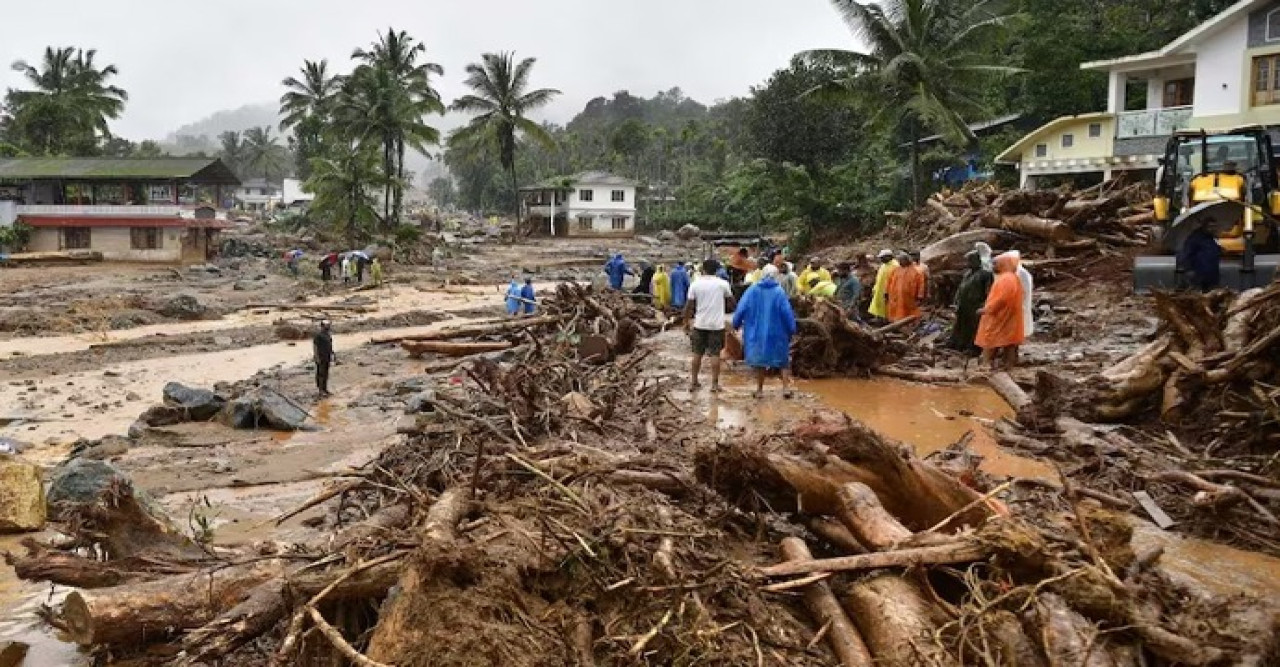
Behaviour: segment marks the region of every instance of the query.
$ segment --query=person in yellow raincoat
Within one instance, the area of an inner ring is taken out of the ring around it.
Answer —
[[[807,294],[812,284],[812,280],[816,277],[822,282],[832,282],[831,274],[827,269],[823,268],[821,258],[813,257],[810,261],[807,267],[798,275],[798,290],[800,294]]]
[[[671,303],[671,298],[672,294],[670,277],[663,265],[658,265],[657,270],[653,278],[653,301],[655,306],[661,310],[665,310]]]
[[[372,279],[375,286],[381,286],[383,283],[383,268],[379,259],[375,257],[372,261],[371,268]]]
[[[868,309],[873,318],[888,319],[888,308],[887,301],[889,280],[892,274],[899,266],[891,250],[885,249],[880,252],[878,256],[881,264],[877,272],[872,294],[872,298]]]

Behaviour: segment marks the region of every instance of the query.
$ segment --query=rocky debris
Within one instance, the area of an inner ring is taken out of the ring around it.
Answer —
[[[295,323],[284,321],[278,321],[273,326],[273,330],[277,338],[281,340],[301,340],[310,338],[311,334],[306,328]]]
[[[294,431],[302,428],[308,416],[304,410],[288,399],[271,389],[259,387],[227,403],[217,417],[220,422],[233,428],[244,429],[265,429],[285,431]]]
[[[46,517],[45,498],[40,468],[36,465],[7,456],[0,456],[0,533],[35,531],[43,527]]]
[[[267,284],[264,277],[260,279],[256,278],[238,280],[233,283],[232,289],[235,291],[257,291],[265,288]]]
[[[188,266],[186,270],[188,273],[199,274],[208,274],[219,275],[222,273],[222,269],[215,265],[209,264],[198,264],[194,265]]]
[[[228,236],[223,239],[219,249],[220,257],[250,257],[273,258],[282,256],[284,250],[278,250],[263,237],[250,237]]]
[[[182,294],[174,297],[161,304],[155,311],[166,317],[183,320],[197,320],[203,318],[209,309],[193,295]]]
[[[164,387],[162,392],[165,405],[179,408],[184,411],[188,421],[205,421],[216,415],[226,405],[226,400],[208,389],[192,388],[176,382],[169,382]]]
[[[678,238],[675,232],[671,230],[661,230],[657,235],[657,240],[663,242],[673,242]]]
[[[434,410],[434,403],[436,400],[436,392],[433,390],[427,390],[411,395],[406,402],[405,414],[415,414]]]
[[[699,227],[691,224],[686,224],[678,229],[675,233],[676,237],[683,241],[691,241],[700,238],[702,233]]]

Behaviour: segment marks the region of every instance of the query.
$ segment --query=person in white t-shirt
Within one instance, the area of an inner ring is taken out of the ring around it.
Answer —
[[[701,275],[694,280],[689,287],[684,313],[684,329],[690,336],[693,355],[691,361],[691,392],[700,389],[699,377],[703,356],[711,358],[711,392],[720,392],[719,380],[721,367],[720,353],[724,347],[725,335],[725,314],[733,309],[732,289],[729,282],[716,276],[720,263],[712,258],[703,262]]]

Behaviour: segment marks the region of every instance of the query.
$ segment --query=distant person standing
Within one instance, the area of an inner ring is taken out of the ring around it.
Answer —
[[[899,268],[898,261],[894,259],[893,252],[888,249],[883,249],[878,255],[880,266],[876,274],[869,311],[872,316],[881,320],[888,320],[888,305],[889,283],[893,273]]]
[[[316,365],[315,378],[319,396],[326,397],[331,395],[328,389],[328,382],[330,366],[336,359],[331,332],[331,326],[329,321],[321,321],[319,330],[313,338],[313,351],[314,361]]]
[[[903,252],[898,257],[899,267],[891,274],[888,287],[888,300],[887,304],[888,318],[891,322],[896,322],[912,317],[919,317],[922,313],[920,305],[926,295],[926,281],[924,272],[913,262],[909,254]]]
[[[505,295],[505,303],[507,315],[513,317],[518,315],[521,309],[521,296],[523,289],[515,276],[510,279]]]
[[[981,256],[976,249],[965,255],[968,268],[957,291],[954,304],[956,313],[949,343],[950,347],[971,356],[979,351],[974,342],[978,330],[980,319],[979,313],[985,303],[994,278],[993,274],[983,267]]]
[[[1190,286],[1201,291],[1208,292],[1218,287],[1220,279],[1221,248],[1216,238],[1207,229],[1206,222],[1201,220],[1183,242],[1177,256],[1177,266],[1190,274],[1188,280]]]
[[[344,284],[348,284],[352,276],[351,269],[352,269],[350,256],[343,256],[341,260],[340,270]]]
[[[609,278],[610,287],[614,290],[621,290],[626,275],[634,275],[634,273],[628,266],[621,253],[616,253],[606,264],[604,269]]]
[[[671,302],[671,298],[672,294],[670,277],[664,265],[658,265],[653,281],[654,306],[664,313]]]
[[[372,261],[371,266],[371,276],[375,286],[381,286],[383,283],[383,268],[379,258],[375,257]]]
[[[717,276],[720,263],[713,259],[706,259],[703,264],[702,274],[689,287],[684,312],[684,329],[690,336],[692,352],[690,392],[701,389],[699,378],[703,356],[710,357],[711,369],[711,392],[720,392],[719,380],[721,367],[720,354],[724,347],[725,337],[725,315],[733,304],[732,289],[728,281]]]
[[[981,317],[975,341],[976,345],[982,349],[982,361],[988,364],[993,371],[998,369],[1002,358],[1008,368],[1012,368],[1017,362],[1018,348],[1026,339],[1023,319],[1022,296],[1022,285],[1017,276],[1018,259],[1006,252],[994,259],[996,274],[994,282],[980,313]]]
[[[1020,252],[1016,250],[1010,250],[1006,254],[1011,255],[1017,264],[1016,273],[1022,288],[1022,301],[1024,333],[1025,338],[1030,338],[1034,332],[1034,312],[1033,299],[1034,283],[1032,275],[1029,270],[1022,266]]]
[[[322,258],[318,263],[318,267],[320,271],[322,281],[328,283],[332,278],[332,271],[336,257],[333,253],[329,253]]]
[[[535,312],[537,303],[536,292],[533,286],[531,277],[526,277],[520,293],[520,297],[522,301],[523,311],[523,315],[530,315]]]
[[[797,331],[797,323],[789,300],[776,280],[776,268],[769,265],[760,281],[745,293],[733,316],[732,327],[743,330],[744,358],[747,364],[755,370],[756,384],[755,398],[762,398],[764,378],[767,371],[779,371],[782,379],[784,399],[792,397],[789,363],[789,350],[791,339]]]
[[[292,276],[296,278],[299,276],[299,261],[303,254],[303,251],[297,249],[288,251],[285,255],[286,265],[287,269]]]
[[[795,273],[791,269],[791,265],[787,262],[784,261],[774,264],[778,274],[776,278],[785,295],[789,298],[796,296],[798,292],[798,279]]]
[[[860,304],[863,287],[859,275],[847,264],[841,264],[837,270],[837,277],[838,285],[836,296],[838,302],[845,312],[847,318],[856,321],[861,321],[860,312]]]
[[[670,274],[670,282],[671,306],[678,310],[682,310],[686,304],[690,282],[690,276],[683,261],[678,261]]]
[[[652,282],[656,271],[654,267],[646,261],[642,261],[641,264],[642,269],[636,286],[633,291],[634,294],[640,294],[652,296]]]

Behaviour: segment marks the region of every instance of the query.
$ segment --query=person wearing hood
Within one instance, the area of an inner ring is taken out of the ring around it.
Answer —
[[[520,291],[520,297],[524,315],[532,315],[536,309],[536,292],[533,286],[531,277],[526,277],[523,286]]]
[[[637,294],[652,295],[652,283],[655,272],[655,268],[646,261],[641,261],[642,270],[636,287],[634,288],[633,293]]]
[[[508,287],[505,294],[505,303],[508,316],[515,316],[520,312],[522,287],[514,275],[510,280]]]
[[[891,276],[900,267],[891,250],[885,249],[878,254],[878,258],[881,264],[877,271],[873,288],[872,297],[869,307],[869,313],[874,317],[883,320],[888,318],[888,287]]]
[[[374,257],[371,264],[371,276],[375,286],[381,286],[383,283],[383,267],[378,257]]]
[[[653,280],[653,287],[654,305],[661,311],[665,311],[671,300],[671,286],[669,274],[667,272],[664,265],[658,265]]]
[[[1009,368],[1016,364],[1019,346],[1025,339],[1022,302],[1022,284],[1017,275],[1018,258],[1007,253],[995,258],[996,277],[983,307],[979,312],[981,317],[975,340],[976,345],[982,349],[982,361],[990,365],[992,370],[996,370],[1002,357]]]
[[[807,294],[812,284],[812,279],[816,277],[822,282],[831,282],[832,280],[830,272],[822,266],[822,260],[817,257],[813,257],[806,268],[798,275],[798,289],[801,294]]]
[[[732,324],[735,330],[743,330],[744,361],[755,370],[756,380],[755,398],[763,398],[763,383],[767,371],[781,371],[784,397],[791,398],[791,381],[789,365],[789,350],[792,337],[797,333],[797,323],[789,300],[776,280],[777,268],[769,265],[765,270],[761,280],[746,292],[734,312]]]
[[[899,266],[889,277],[887,309],[889,321],[896,322],[912,317],[922,316],[921,306],[926,294],[926,278],[924,273],[912,260],[909,254],[903,252],[898,257]]]
[[[630,275],[635,275],[623,258],[622,253],[616,253],[605,266],[605,271],[609,277],[610,287],[615,290],[621,290],[625,276]]]
[[[980,352],[974,342],[978,330],[980,318],[979,313],[985,302],[995,276],[983,267],[981,257],[977,249],[965,254],[968,267],[957,291],[954,304],[956,309],[955,322],[953,326],[949,343],[952,348],[969,355]]]
[[[753,284],[761,279],[764,269],[769,263],[767,259],[763,256],[757,258],[757,268],[746,274],[744,281],[744,284],[748,285]]]
[[[1020,251],[1011,249],[1007,254],[1013,257],[1016,263],[1016,274],[1021,284],[1022,290],[1022,302],[1024,333],[1024,338],[1030,338],[1034,332],[1033,296],[1034,283],[1032,275],[1029,270],[1022,266]]]
[[[838,287],[836,294],[836,298],[848,318],[855,321],[861,321],[859,310],[863,288],[859,275],[847,263],[838,267],[837,273]]]
[[[981,268],[986,271],[994,273],[993,260],[993,252],[991,248],[987,243],[979,241],[974,244],[974,250],[978,252],[981,264]]]
[[[686,269],[684,261],[678,261],[670,273],[670,300],[671,306],[678,310],[683,308],[687,299],[687,295],[690,282],[690,276]]]

